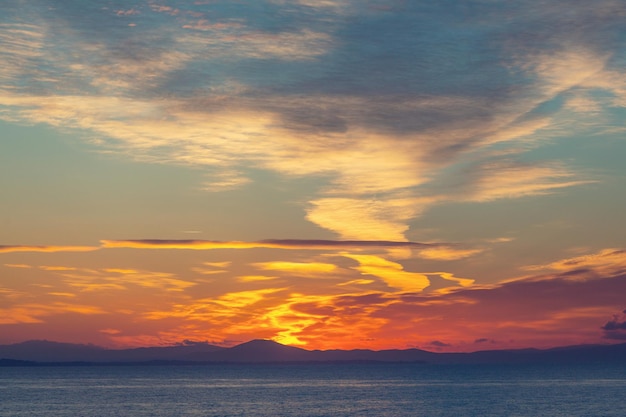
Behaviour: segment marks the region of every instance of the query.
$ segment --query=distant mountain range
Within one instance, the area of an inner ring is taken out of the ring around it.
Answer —
[[[92,345],[72,344],[44,341],[31,341],[8,345],[0,345],[0,366],[18,366],[60,364],[168,364],[235,363],[378,363],[405,362],[438,364],[501,363],[574,363],[612,362],[626,363],[626,343],[610,345],[586,345],[562,347],[544,350],[532,349],[481,351],[470,353],[436,353],[417,349],[373,351],[369,350],[308,350],[284,345],[268,340],[255,340],[229,348],[204,343],[194,343],[177,346],[140,348],[113,350]]]

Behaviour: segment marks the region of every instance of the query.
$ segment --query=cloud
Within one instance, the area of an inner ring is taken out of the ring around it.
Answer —
[[[180,249],[201,250],[224,249],[247,249],[264,248],[294,250],[332,250],[382,248],[428,248],[431,244],[401,241],[370,241],[348,240],[344,241],[336,240],[279,239],[272,239],[248,242],[238,241],[180,240],[151,239],[143,239],[139,240],[101,240],[102,248],[126,248],[149,249]]]
[[[206,181],[202,187],[203,190],[213,192],[230,190],[238,188],[245,184],[250,183],[250,179],[242,175],[240,172],[231,170],[223,170],[217,174],[213,174],[210,176],[210,180]]]
[[[86,269],[77,269],[65,272],[65,271],[58,272],[64,277],[65,283],[74,288],[77,288],[84,292],[103,291],[115,290],[118,291],[127,291],[132,286],[148,289],[160,290],[168,292],[177,292],[182,293],[187,289],[198,284],[192,281],[181,279],[175,274],[171,273],[117,268],[105,268],[100,270]]]
[[[475,280],[473,279],[456,277],[454,274],[450,273],[442,272],[438,272],[436,273],[429,273],[426,275],[437,275],[446,280],[457,282],[460,286],[464,287],[468,287],[472,286],[475,282]]]
[[[273,280],[279,277],[274,276],[258,275],[257,275],[244,275],[246,276],[241,276],[237,277],[237,281],[245,283],[252,282],[256,282]]]
[[[443,260],[457,260],[467,258],[483,252],[483,249],[463,249],[443,246],[441,247],[427,248],[419,251],[419,256],[424,259]]]
[[[350,5],[350,1],[340,0],[270,0],[271,4],[272,3],[283,5],[293,3],[304,6],[312,8],[330,8],[334,10],[341,9]]]
[[[99,249],[98,247],[88,246],[49,246],[15,245],[0,245],[0,253],[29,252],[41,252],[45,253],[62,252],[85,252],[94,251]]]
[[[198,267],[192,268],[192,271],[205,275],[209,275],[220,274],[228,272],[227,268],[231,265],[231,261],[224,261],[222,262],[204,262],[202,267]]]
[[[363,255],[343,253],[342,256],[355,260],[360,263],[355,269],[365,275],[370,275],[375,276],[383,280],[389,287],[403,291],[412,292],[420,292],[431,284],[426,275],[419,273],[408,272],[399,264],[374,255]]]
[[[542,166],[523,164],[508,160],[500,160],[496,162],[490,162],[478,167],[467,173],[472,180],[467,185],[467,200],[481,202],[490,201],[505,198],[518,198],[524,196],[528,196],[549,194],[561,189],[592,183],[593,181],[575,179],[575,175],[558,166]]]
[[[184,28],[211,32],[212,36],[199,36],[187,35],[182,42],[195,45],[199,52],[204,52],[213,57],[227,57],[265,59],[273,58],[290,61],[310,60],[327,52],[332,45],[332,38],[327,34],[304,29],[299,31],[276,33],[266,33],[258,31],[252,31],[242,26],[231,25],[225,26],[218,24],[209,24],[205,21],[199,21],[193,24],[184,25]]]
[[[0,287],[0,296],[6,299],[13,298],[18,298],[23,296],[27,294],[26,293],[12,289],[8,288]]]
[[[38,268],[48,271],[70,271],[75,270],[77,269],[73,267],[61,266],[41,266]]]
[[[254,263],[253,266],[261,270],[277,271],[308,274],[329,273],[335,271],[337,267],[333,264],[314,262],[297,262],[275,261],[270,262]]]
[[[72,293],[64,292],[49,292],[48,295],[51,295],[61,297],[65,297],[72,298],[76,297],[76,294]]]
[[[611,320],[604,324],[601,328],[604,332],[604,338],[608,339],[619,340],[626,340],[626,309],[620,314],[615,314]]]
[[[44,53],[42,49],[45,43],[45,33],[42,33],[41,28],[34,24],[20,23],[0,23],[0,49],[0,53],[3,63],[0,67],[0,79],[5,80],[18,79],[30,75],[34,75],[36,64],[36,60]],[[28,69],[31,74],[24,74],[24,69]]]
[[[3,265],[10,268],[14,268],[29,269],[33,267],[31,265],[23,264],[5,264]]]
[[[618,322],[617,320],[613,320],[608,322],[603,326],[602,325],[602,329],[609,331],[620,330],[626,330],[626,322]]]
[[[343,239],[373,239],[406,240],[404,234],[408,229],[407,221],[416,216],[420,209],[419,199],[410,198],[396,199],[373,199],[369,200],[353,198],[326,198],[311,201],[311,206],[307,211],[307,219],[320,226],[338,233]]]
[[[547,270],[554,270],[564,272],[577,272],[569,275],[572,279],[581,279],[593,272],[601,276],[612,275],[626,271],[626,250],[615,248],[608,248],[595,253],[560,260],[544,265],[532,265],[525,268],[530,271]]]
[[[168,333],[168,337],[174,340],[180,340],[183,334],[189,337],[200,337],[210,331],[211,339],[220,340],[232,339],[229,335],[241,335],[242,340],[250,340],[256,338],[270,338],[275,335],[281,330],[275,321],[268,317],[280,304],[279,300],[283,299],[285,292],[285,288],[263,288],[265,289],[230,292],[214,298],[199,299],[183,304],[174,304],[171,309],[150,311],[143,314],[143,318],[150,321],[169,321],[173,318],[184,318],[184,324],[179,328],[161,332]]]
[[[0,324],[39,323],[43,323],[43,318],[48,316],[69,313],[87,315],[92,315],[107,314],[100,307],[88,305],[73,304],[58,302],[54,302],[49,304],[29,303],[6,308],[0,308]]]
[[[108,329],[104,329],[98,330],[102,333],[109,335],[116,335],[121,333],[121,331],[117,329],[107,328]]]

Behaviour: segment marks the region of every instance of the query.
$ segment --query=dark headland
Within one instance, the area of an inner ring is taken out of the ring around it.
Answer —
[[[438,353],[417,349],[371,351],[363,349],[353,350],[308,350],[284,345],[268,340],[255,340],[227,348],[204,343],[190,343],[174,346],[124,349],[107,349],[92,345],[72,344],[47,341],[31,341],[7,345],[0,345],[0,366],[93,365],[165,365],[213,364],[324,363],[422,363],[434,364],[543,363],[626,363],[626,343],[609,345],[583,345],[562,347],[542,350],[538,349],[496,350],[467,353]]]

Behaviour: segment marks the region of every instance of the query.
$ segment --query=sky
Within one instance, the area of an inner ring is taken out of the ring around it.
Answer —
[[[626,342],[626,163],[626,6],[622,0],[438,0],[209,0],[65,1],[17,0],[0,5],[0,345],[38,339],[121,348],[207,342],[225,347],[260,338],[309,349],[423,349],[442,352]]]

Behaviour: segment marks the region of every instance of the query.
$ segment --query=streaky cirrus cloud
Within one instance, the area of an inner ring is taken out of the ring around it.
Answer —
[[[619,267],[626,271],[626,251],[618,248],[607,248],[596,253],[583,255],[560,260],[543,265],[534,265],[524,268],[531,271],[549,270],[564,271],[579,271],[583,272],[590,271],[596,271],[601,274],[612,271]]]

